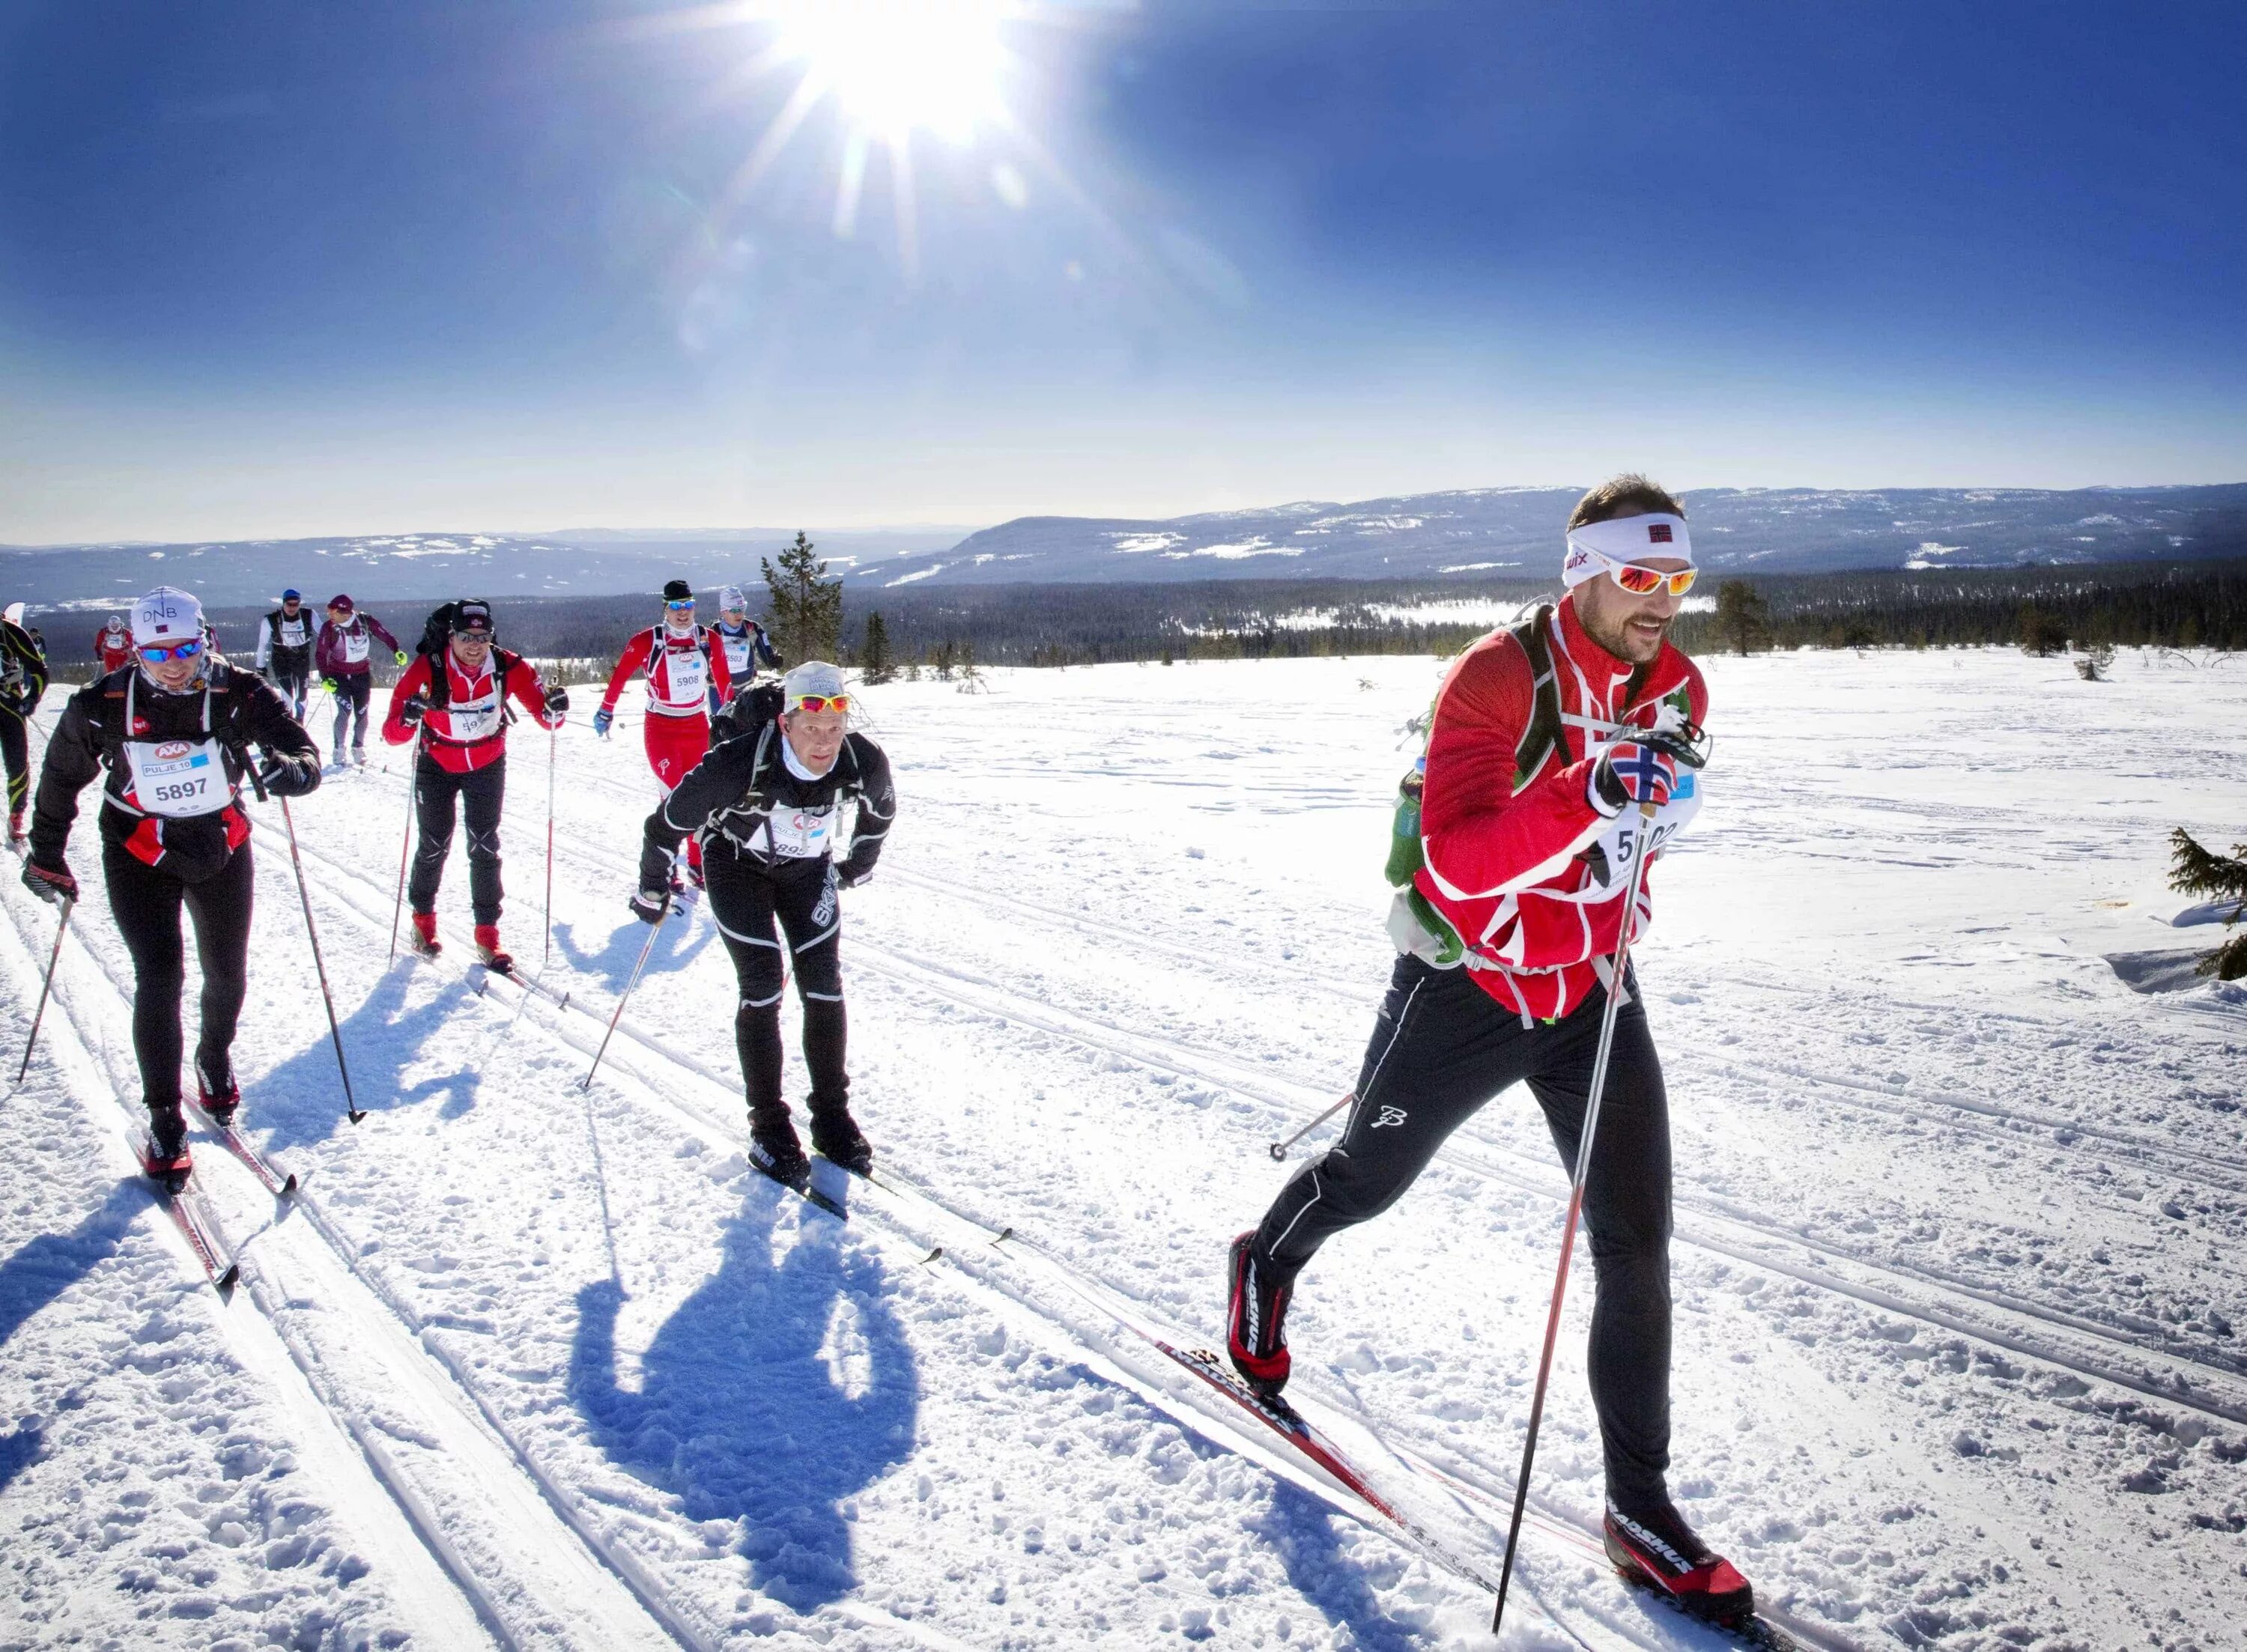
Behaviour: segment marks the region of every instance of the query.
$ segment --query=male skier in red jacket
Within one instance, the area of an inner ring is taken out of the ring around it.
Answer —
[[[1236,1239],[1232,1253],[1227,1351],[1251,1383],[1276,1393],[1290,1372],[1283,1321],[1295,1278],[1326,1239],[1394,1204],[1458,1126],[1511,1083],[1526,1080],[1567,1167],[1574,1164],[1634,858],[1657,850],[1699,807],[1695,777],[1663,739],[1706,719],[1701,673],[1665,637],[1694,576],[1690,540],[1678,502],[1644,478],[1628,474],[1586,494],[1569,518],[1562,579],[1569,590],[1537,637],[1554,681],[1541,687],[1529,645],[1512,631],[1495,631],[1459,656],[1438,691],[1429,734],[1420,817],[1421,864],[1391,916],[1400,954],[1340,1142],[1288,1182],[1256,1229]],[[1731,1621],[1753,1608],[1745,1578],[1697,1538],[1668,1497],[1670,1160],[1664,1082],[1640,993],[1626,980],[1587,1184],[1585,1209],[1597,1285],[1588,1366],[1604,1447],[1610,1557],[1695,1614]],[[1649,922],[1652,899],[1642,877],[1631,934]],[[1637,804],[1657,809],[1647,833]]]

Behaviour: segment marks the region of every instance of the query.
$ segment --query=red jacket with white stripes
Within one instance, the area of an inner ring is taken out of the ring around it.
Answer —
[[[1539,1020],[1567,1014],[1590,993],[1621,936],[1623,899],[1620,886],[1606,895],[1581,854],[1614,824],[1589,802],[1590,751],[1627,725],[1652,726],[1665,699],[1701,724],[1706,711],[1706,688],[1693,662],[1666,642],[1632,693],[1633,668],[1596,644],[1579,622],[1572,596],[1558,604],[1552,631],[1565,747],[1547,754],[1533,775],[1516,790],[1517,749],[1534,710],[1533,672],[1524,649],[1504,630],[1485,638],[1463,653],[1446,674],[1434,707],[1422,801],[1423,865],[1415,886],[1460,935],[1476,981],[1507,1007]],[[1643,878],[1634,939],[1650,920],[1651,898]]]
[[[564,714],[548,709],[546,687],[536,668],[519,657],[494,647],[482,670],[469,674],[448,646],[441,652],[447,675],[445,701],[430,705],[418,726],[406,722],[400,713],[407,700],[417,694],[431,699],[433,655],[418,656],[394,686],[382,733],[390,744],[404,744],[420,736],[429,759],[448,773],[461,774],[488,767],[505,756],[506,700],[510,694],[543,728],[559,727]]]
[[[678,633],[659,624],[635,634],[624,650],[607,685],[600,710],[611,713],[625,686],[637,672],[645,670],[648,682],[648,712],[654,716],[686,717],[708,713],[710,686],[714,683],[721,708],[731,698],[732,680],[723,646],[715,646],[710,629],[698,624],[689,633]]]

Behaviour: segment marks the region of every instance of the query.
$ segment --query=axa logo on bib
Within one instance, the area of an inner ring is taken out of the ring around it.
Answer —
[[[173,761],[184,756],[192,749],[190,742],[184,741],[169,741],[156,746],[154,755],[160,761]]]

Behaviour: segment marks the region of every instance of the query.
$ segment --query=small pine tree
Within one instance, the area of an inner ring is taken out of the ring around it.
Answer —
[[[773,631],[782,657],[791,664],[815,659],[834,659],[840,648],[843,597],[842,580],[826,578],[827,563],[816,556],[813,543],[800,529],[793,544],[780,552],[777,569],[772,558],[761,558],[762,571],[770,594]]]
[[[958,645],[948,638],[937,644],[932,652],[932,666],[937,680],[952,681],[958,654]]]
[[[2234,844],[2231,857],[2216,854],[2198,843],[2183,828],[2172,831],[2173,859],[2169,886],[2175,891],[2210,898],[2218,904],[2230,903],[2232,908],[2225,921],[2227,930],[2247,914],[2247,843]],[[2243,932],[2203,958],[2197,971],[2227,981],[2247,976],[2247,932]]]
[[[2065,652],[2068,644],[2068,626],[2060,617],[2040,609],[2032,603],[2023,603],[2018,618],[2019,644],[2024,652],[2033,657],[2045,658]]]
[[[869,614],[865,624],[861,652],[861,662],[864,681],[878,686],[892,681],[898,672],[891,655],[885,622],[878,611]]]
[[[1767,602],[1748,580],[1727,579],[1718,588],[1715,625],[1718,636],[1742,658],[1757,647],[1768,647],[1772,637]]]
[[[958,665],[960,679],[959,692],[968,693],[986,692],[987,685],[975,660],[972,639],[960,642]]]

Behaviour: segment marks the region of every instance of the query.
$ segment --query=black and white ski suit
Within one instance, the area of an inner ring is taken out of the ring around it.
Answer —
[[[318,782],[318,750],[270,681],[214,659],[187,692],[165,692],[136,665],[103,676],[69,699],[46,749],[31,832],[30,858],[37,865],[61,870],[82,789],[106,769],[99,828],[108,902],[134,964],[133,1036],[146,1101],[154,1108],[179,1102],[181,1075],[182,907],[193,919],[203,980],[198,1062],[214,1077],[229,1075],[229,1055],[244,996],[253,889],[250,823],[238,800],[250,742],[293,768],[293,795],[311,790]]]
[[[803,1009],[802,1042],[811,1080],[809,1109],[814,1120],[847,1113],[846,1018],[839,959],[840,911],[837,891],[871,876],[895,816],[896,797],[886,755],[867,735],[851,732],[827,775],[809,778],[793,762],[780,721],[773,717],[714,746],[645,822],[641,887],[662,888],[680,844],[690,833],[700,838],[710,910],[735,966],[741,990],[735,1034],[753,1124],[786,1120],[778,1010],[791,965]],[[838,867],[831,857],[843,802],[857,803],[850,852]]]
[[[4,761],[10,816],[24,810],[29,788],[27,725],[47,686],[49,677],[46,659],[30,632],[12,621],[0,620],[0,761]]]

